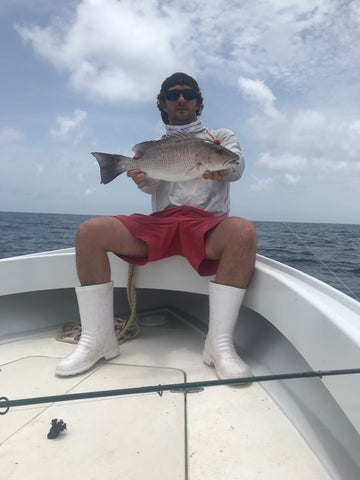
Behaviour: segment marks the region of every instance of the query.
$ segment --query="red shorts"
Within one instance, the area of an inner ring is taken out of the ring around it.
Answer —
[[[216,216],[210,213],[194,207],[184,205],[167,209],[147,215],[135,214],[129,216],[121,215],[116,216],[127,228],[135,238],[145,241],[148,247],[148,257],[130,257],[116,254],[121,258],[129,263],[136,265],[143,265],[150,262],[176,255],[180,255],[186,258],[194,269],[202,276],[209,276],[216,273],[218,265],[218,260],[209,260],[205,258],[205,234],[228,217],[224,216]]]

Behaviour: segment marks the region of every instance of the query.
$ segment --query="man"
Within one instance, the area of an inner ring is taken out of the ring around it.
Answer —
[[[229,217],[229,183],[239,179],[243,171],[244,163],[239,144],[234,134],[228,129],[207,130],[199,119],[203,106],[203,99],[197,82],[191,77],[183,73],[174,73],[163,82],[158,98],[158,105],[168,136],[180,131],[190,133],[199,138],[210,139],[237,153],[240,158],[239,164],[233,168],[216,172],[207,171],[196,185],[190,182],[147,181],[145,173],[134,169],[127,173],[142,191],[152,195],[153,214],[94,218],[85,222],[79,227],[76,238],[76,263],[81,286],[76,288],[82,327],[82,333],[79,343],[73,352],[58,364],[56,373],[63,376],[77,374],[87,370],[101,358],[110,359],[120,354],[113,321],[113,286],[107,252],[112,252],[129,262],[138,265],[169,256],[179,254],[185,256],[200,275],[216,275],[215,282],[209,283],[209,299],[210,309],[209,328],[202,359],[209,365],[214,365],[219,378],[231,378],[251,375],[249,367],[236,353],[233,343],[233,334],[244,295],[254,268],[256,248],[256,235],[253,226],[243,218]]]

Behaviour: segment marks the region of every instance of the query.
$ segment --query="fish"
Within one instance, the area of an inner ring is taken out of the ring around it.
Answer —
[[[225,170],[239,162],[239,156],[217,142],[212,140],[197,138],[190,134],[184,133],[177,133],[162,139],[146,141],[135,145],[132,149],[135,154],[135,158],[128,157],[123,155],[98,152],[90,152],[98,161],[100,168],[101,183],[107,184],[123,173],[130,170],[138,170],[146,174],[146,179],[150,181],[157,180],[162,180],[170,182],[181,182],[194,180],[200,178],[206,170],[213,171]]]

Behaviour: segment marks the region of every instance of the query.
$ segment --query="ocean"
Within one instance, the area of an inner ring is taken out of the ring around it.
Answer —
[[[344,224],[330,224],[279,222],[253,222],[258,235],[258,253],[291,266],[311,275],[329,284],[350,296],[360,301],[360,225]],[[0,258],[4,258],[32,253],[72,247],[78,226],[92,215],[53,214],[8,212],[0,212]]]

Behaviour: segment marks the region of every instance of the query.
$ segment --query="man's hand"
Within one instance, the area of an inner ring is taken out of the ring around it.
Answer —
[[[135,170],[130,170],[127,172],[127,176],[133,179],[136,184],[139,185],[145,182],[146,176],[146,174],[145,173],[140,171],[141,170],[133,169]],[[142,156],[139,154],[135,154],[134,157],[134,159],[138,159]]]
[[[143,183],[145,181],[146,175],[145,173],[140,171],[141,170],[130,170],[127,172],[127,176],[133,179],[136,184],[139,185]]]
[[[202,176],[202,178],[207,179],[219,181],[222,181],[224,176],[225,176],[228,174],[228,170],[222,170],[214,172],[207,170]]]

